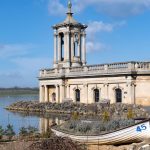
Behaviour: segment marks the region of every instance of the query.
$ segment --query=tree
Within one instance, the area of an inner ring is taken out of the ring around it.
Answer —
[[[19,135],[24,136],[28,135],[28,131],[25,127],[21,127],[20,130]]]
[[[0,127],[0,138],[1,140],[4,134],[4,131],[1,125]]]
[[[13,129],[13,125],[8,124],[6,129],[4,133],[5,133],[6,137],[7,135],[10,141],[12,138],[15,134],[14,130]]]
[[[34,127],[30,126],[28,126],[27,130],[28,128],[28,133],[31,134],[37,133],[38,131],[38,129]]]

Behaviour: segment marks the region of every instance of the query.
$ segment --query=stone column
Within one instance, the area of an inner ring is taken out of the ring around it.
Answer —
[[[102,86],[104,86],[104,88],[103,92],[104,90],[103,94],[104,98],[103,96],[104,99],[108,99],[108,94],[109,96],[108,89],[109,84],[106,83]]]
[[[128,89],[128,102],[126,103],[135,104],[135,84],[131,82],[132,83],[127,83]]]
[[[80,44],[80,35],[78,33],[78,39],[79,37],[78,42],[78,57],[81,57]]]
[[[66,39],[67,37],[67,41],[66,52],[66,67],[70,67],[70,32],[67,32]]]
[[[58,67],[57,66],[57,35],[55,31],[54,33],[54,68]]]
[[[67,85],[67,98],[70,98],[70,85]]]
[[[85,84],[84,87],[84,98],[86,103],[88,104],[89,103],[88,100],[88,84]]]
[[[82,35],[82,61],[83,65],[86,65],[86,35],[85,31]]]
[[[64,85],[60,85],[60,102],[61,104],[64,98],[64,96],[65,92],[64,94],[65,89],[64,91]]]
[[[74,56],[75,56],[74,51],[74,33],[72,33],[71,40],[71,57],[72,61]]]
[[[39,95],[40,99],[40,103],[44,102],[43,97],[43,86],[40,86],[40,97]]]
[[[45,102],[48,102],[48,88],[46,84],[45,87]]]
[[[55,94],[56,92],[56,103],[59,103],[59,89],[58,85],[54,86],[56,87]]]
[[[106,98],[109,99],[109,84],[104,85],[106,86],[106,94],[107,92]]]
[[[68,60],[67,59],[67,33],[64,33],[64,61]]]
[[[59,34],[58,37],[58,64],[61,60],[61,38]]]

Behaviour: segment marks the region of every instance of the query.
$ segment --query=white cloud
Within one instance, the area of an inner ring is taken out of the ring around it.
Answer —
[[[100,51],[107,49],[107,46],[102,43],[93,41],[88,41],[86,45],[87,50],[88,54],[89,52]]]
[[[46,67],[50,68],[51,60],[48,56],[35,55],[35,50],[42,46],[39,46],[31,44],[0,44],[0,59],[2,63],[0,65],[1,70],[0,73],[0,78],[3,80],[0,80],[0,86],[2,87],[21,86],[37,86],[38,80],[36,77],[38,77],[39,71],[41,68]],[[10,65],[12,67],[9,67],[9,63]]]
[[[33,49],[34,47],[35,49],[35,45],[31,44],[0,44],[0,58],[7,58],[12,57],[23,56],[29,53],[29,50]]]
[[[46,67],[50,68],[51,60],[49,57],[44,57],[40,56],[42,57],[31,58],[27,57],[19,58],[20,57],[12,59],[11,58],[10,63],[11,63],[16,66],[16,67],[10,70],[8,69],[4,71],[1,71],[0,76],[1,80],[0,81],[0,87],[12,87],[16,86],[23,87],[33,87],[38,86],[38,81],[37,77],[39,76],[39,70]]]
[[[64,15],[65,11],[66,11],[66,7],[61,3],[60,2],[59,0],[50,0],[48,6],[48,10],[50,15],[57,15],[55,16],[60,15]]]
[[[102,21],[92,21],[94,22],[89,22],[87,30],[87,34],[88,38],[93,39],[93,36],[95,36],[95,34],[102,32],[111,32],[116,28],[122,26],[126,24],[126,21],[122,21],[114,23],[105,23]]]
[[[45,69],[45,67],[49,67],[50,69],[50,65],[52,60],[48,57],[44,57],[40,56],[42,57],[37,57],[33,58],[29,57],[19,58],[12,59],[11,62],[15,63],[18,67],[19,70],[24,73],[31,74],[31,73],[39,71],[40,69],[44,67]]]
[[[126,24],[126,22],[124,21],[122,21],[114,23],[105,23],[101,21],[92,21],[94,22],[89,22],[87,30],[87,52],[89,52],[98,51],[105,50],[109,47],[105,45],[107,44],[105,44],[97,41],[100,41],[99,36],[101,32],[108,32],[108,33],[113,31],[114,29],[122,26]]]
[[[124,17],[135,15],[136,15],[143,12],[144,11],[150,9],[150,0],[73,0],[73,10],[74,8],[75,12],[79,12],[82,11],[90,6],[94,7],[98,13],[99,12],[104,13],[111,16]],[[60,15],[64,14],[65,10],[67,9],[67,5],[63,5],[64,2],[59,0],[50,0],[49,3],[49,11],[51,15]]]

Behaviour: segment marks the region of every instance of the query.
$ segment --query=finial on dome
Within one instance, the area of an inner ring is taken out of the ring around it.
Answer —
[[[68,0],[68,13],[72,13],[71,12],[72,5],[71,0]]]

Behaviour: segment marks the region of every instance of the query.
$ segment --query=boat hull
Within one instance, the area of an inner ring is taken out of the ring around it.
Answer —
[[[65,133],[56,129],[52,128],[52,131],[58,136],[62,137],[66,137],[70,138],[75,141],[78,141],[82,143],[97,144],[116,144],[129,143],[138,141],[142,141],[144,139],[150,138],[150,121],[148,120],[149,121],[142,122],[132,126],[122,129],[109,133],[93,136],[84,136],[76,135]]]

